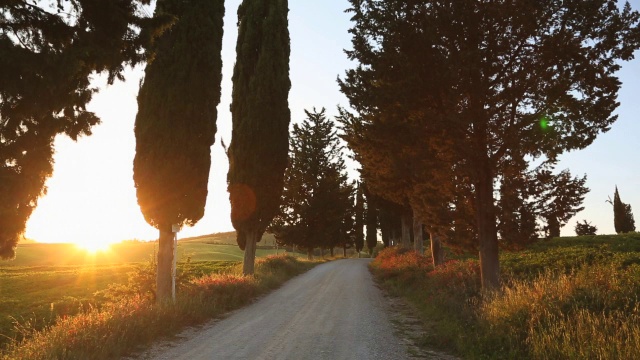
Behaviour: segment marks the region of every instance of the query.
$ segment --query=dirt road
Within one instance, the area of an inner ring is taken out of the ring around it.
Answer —
[[[380,290],[375,287],[367,268],[369,259],[348,259],[334,261],[320,265],[308,272],[291,280],[282,287],[251,305],[235,312],[226,318],[189,333],[182,334],[183,339],[171,344],[159,345],[141,357],[156,359],[301,359],[389,359],[400,360],[409,358],[405,347],[396,335],[387,315],[388,305]]]

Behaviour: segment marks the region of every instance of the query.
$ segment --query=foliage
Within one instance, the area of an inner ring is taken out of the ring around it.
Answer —
[[[614,226],[616,233],[622,233],[631,232],[635,231],[635,223],[630,205],[622,202],[620,198],[619,191],[616,185],[613,202],[609,201],[613,205],[614,215]]]
[[[238,36],[236,49],[237,59],[234,67],[231,111],[233,123],[231,144],[228,150],[229,168],[227,179],[231,205],[231,221],[238,234],[238,246],[244,250],[247,241],[257,242],[279,209],[287,160],[290,113],[288,105],[288,96],[291,85],[289,75],[290,40],[287,26],[288,0],[244,0],[238,10]]]
[[[602,359],[633,358],[640,349],[639,301],[636,295],[640,285],[640,238],[635,233],[624,236],[589,236],[574,238],[562,238],[534,243],[524,251],[503,253],[500,260],[505,274],[500,292],[483,293],[480,286],[479,262],[474,259],[450,261],[434,270],[428,257],[409,259],[406,254],[394,249],[384,249],[371,265],[372,272],[384,287],[394,293],[408,298],[419,311],[423,320],[431,329],[424,342],[436,347],[452,350],[466,358],[513,359],[597,358]]]
[[[364,214],[365,210],[364,201],[364,190],[363,185],[364,184],[360,183],[357,188],[356,193],[356,200],[354,214],[355,212],[354,229],[354,241],[356,250],[359,254],[364,247],[364,228],[363,230],[364,222]]]
[[[417,157],[410,153],[404,156],[404,149],[411,149],[426,158],[436,155],[434,175],[445,180],[432,182],[437,191],[424,194],[452,194],[452,184],[470,187],[482,260],[482,280],[486,288],[497,288],[499,284],[499,266],[494,185],[502,174],[502,166],[515,159],[540,158],[547,164],[555,163],[559,154],[590,145],[598,134],[608,130],[615,120],[616,96],[620,84],[615,74],[620,67],[620,60],[631,60],[640,44],[639,14],[626,5],[620,10],[616,1],[544,2],[517,1],[503,2],[453,2],[436,0],[402,1],[351,0],[353,49],[346,52],[350,59],[360,63],[340,81],[341,88],[359,117],[353,116],[353,129],[364,130],[376,124],[373,140],[382,142],[386,133],[389,143],[397,143],[402,136],[408,143],[397,152],[390,151],[380,162],[403,168]],[[451,203],[451,199],[430,202],[442,208]],[[405,183],[398,183],[397,188],[405,190]]]
[[[374,248],[376,247],[378,241],[377,237],[378,233],[378,212],[377,205],[375,199],[376,198],[368,189],[364,183],[364,195],[366,199],[366,203],[367,205],[365,214],[366,234],[365,241],[370,254],[373,255]]]
[[[331,248],[348,242],[353,224],[353,204],[352,199],[353,187],[348,182],[341,145],[333,123],[326,117],[324,108],[319,111],[305,111],[308,117],[300,124],[294,124],[290,140],[289,164],[285,173],[284,188],[279,213],[274,219],[268,230],[276,236],[280,245],[295,245],[310,251],[316,247]]]
[[[591,223],[586,221],[587,220],[583,220],[583,223],[577,222],[575,226],[575,231],[577,236],[594,235],[596,235],[597,230],[596,226],[591,225]]]
[[[167,18],[150,19],[142,15],[141,6],[148,5],[149,0],[132,0],[97,2],[72,0],[42,1],[4,1],[0,13],[0,259],[14,258],[16,245],[39,198],[46,193],[45,183],[53,171],[53,142],[56,134],[65,134],[75,141],[79,136],[91,134],[91,128],[101,120],[93,113],[85,109],[97,89],[91,87],[90,78],[94,72],[107,72],[109,84],[116,78],[123,79],[124,64],[135,65],[146,58],[144,48],[172,20]]]
[[[206,201],[208,179],[211,165],[210,148],[215,140],[217,112],[216,108],[220,100],[222,69],[221,56],[224,8],[223,2],[195,0],[189,1],[162,0],[157,3],[155,16],[173,15],[179,20],[159,38],[154,46],[155,58],[146,65],[145,76],[138,97],[138,111],[135,122],[136,150],[134,161],[134,180],[139,204],[146,221],[151,225],[164,231],[173,224],[193,226],[203,215]]]
[[[37,331],[26,326],[22,328],[25,334],[24,341],[14,342],[1,354],[1,359],[49,359],[53,358],[66,359],[107,359],[118,358],[128,354],[140,346],[162,337],[177,333],[186,326],[199,324],[211,318],[249,303],[257,296],[275,288],[288,279],[312,267],[313,263],[301,262],[291,256],[274,256],[256,261],[256,277],[243,277],[239,264],[225,273],[202,276],[189,281],[175,304],[160,306],[143,296],[125,296],[105,304],[99,308],[91,308],[76,315],[61,318],[54,324],[41,331]]]

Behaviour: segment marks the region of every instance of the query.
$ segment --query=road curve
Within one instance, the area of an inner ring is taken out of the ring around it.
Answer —
[[[381,292],[374,284],[367,268],[369,259],[346,259],[325,263],[293,279],[280,288],[251,305],[235,312],[221,321],[214,322],[170,346],[158,347],[146,355],[159,360],[178,359],[315,359],[389,359],[400,360],[409,358],[406,348],[395,334],[386,312],[387,305]]]

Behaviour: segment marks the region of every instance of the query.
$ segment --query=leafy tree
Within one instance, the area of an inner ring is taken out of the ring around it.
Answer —
[[[560,228],[566,224],[577,213],[583,210],[582,203],[586,194],[590,190],[585,186],[586,180],[586,175],[581,178],[572,178],[568,170],[564,170],[558,174],[553,174],[547,168],[536,172],[534,184],[535,188],[540,190],[540,194],[537,199],[537,210],[546,221],[547,225],[545,229],[548,237],[560,237]]]
[[[293,245],[307,249],[310,258],[315,248],[328,249],[349,243],[350,232],[353,226],[352,215],[352,200],[353,187],[348,182],[340,141],[337,135],[333,122],[327,119],[324,108],[320,111],[306,112],[307,118],[300,124],[294,124],[290,141],[289,165],[285,173],[284,188],[279,213],[274,219],[268,230],[273,233],[280,244]]]
[[[211,165],[210,148],[215,141],[217,110],[221,92],[222,64],[221,55],[223,28],[224,5],[223,1],[195,0],[159,0],[156,7],[156,15],[170,14],[178,19],[174,26],[160,37],[154,46],[156,55],[152,62],[148,63],[138,97],[138,111],[135,122],[136,152],[133,164],[138,203],[147,223],[159,230],[159,239],[157,269],[157,301],[165,301],[171,298],[174,288],[172,283],[173,237],[172,225],[192,226],[202,218],[206,202],[208,181]]]
[[[150,19],[141,15],[140,7],[150,0],[97,1],[58,0],[54,1],[4,1],[0,11],[0,258],[7,259],[15,256],[15,247],[40,196],[46,193],[45,181],[51,176],[53,168],[53,142],[56,134],[64,134],[75,140],[80,136],[91,134],[91,128],[101,120],[93,113],[85,107],[97,90],[91,87],[90,76],[95,72],[108,74],[108,82],[123,78],[124,64],[135,65],[145,59],[144,47],[170,22],[169,18]]]
[[[288,106],[288,94],[291,86],[289,75],[290,42],[288,28],[288,0],[244,0],[238,10],[238,37],[236,49],[237,59],[234,69],[231,111],[232,115],[232,139],[228,153],[229,160],[228,189],[230,196],[232,223],[237,232],[238,246],[245,251],[243,270],[244,274],[253,274],[254,268],[256,244],[279,209],[287,160],[290,113]]]
[[[361,115],[375,115],[380,107],[395,104],[406,121],[421,124],[430,135],[427,139],[434,147],[447,144],[443,151],[451,166],[472,185],[474,210],[478,237],[483,288],[494,289],[499,286],[499,266],[494,185],[501,175],[500,170],[513,152],[523,157],[543,158],[553,163],[561,152],[587,147],[599,133],[607,131],[616,119],[612,114],[617,105],[616,95],[620,85],[615,73],[620,67],[620,60],[630,60],[640,44],[639,16],[627,3],[621,11],[614,0],[533,2],[524,0],[504,2],[425,0],[417,1],[350,0],[355,24],[351,31],[354,36],[353,49],[347,52],[351,59],[361,62],[358,67],[348,72],[341,85],[352,106]]]
[[[630,205],[622,202],[620,198],[619,191],[616,185],[614,196],[614,201],[609,200],[607,201],[613,205],[614,215],[614,225],[616,233],[623,233],[635,231],[635,222]]]
[[[585,220],[583,220],[583,223],[577,222],[576,221],[575,231],[577,236],[594,235],[596,235],[597,229],[597,227],[592,225]]]

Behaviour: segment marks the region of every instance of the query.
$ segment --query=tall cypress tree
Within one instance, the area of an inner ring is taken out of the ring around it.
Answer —
[[[232,139],[228,153],[229,160],[228,189],[230,195],[232,223],[237,232],[238,246],[245,251],[243,273],[253,275],[256,244],[273,218],[278,212],[288,154],[288,130],[290,119],[288,96],[291,85],[289,75],[290,42],[288,28],[288,0],[244,0],[238,10],[238,36],[236,50],[237,57],[234,69],[231,111],[232,115]]]
[[[124,63],[135,64],[146,58],[145,46],[170,19],[150,19],[139,15],[139,5],[148,4],[150,0],[99,1],[60,0],[56,1],[3,1],[0,7],[0,259],[14,258],[16,245],[39,198],[46,193],[45,183],[53,171],[54,138],[58,134],[65,134],[74,140],[83,135],[90,135],[92,127],[100,122],[99,118],[86,108],[96,90],[91,87],[90,76],[96,72],[108,72],[108,83],[123,78]]]
[[[216,130],[217,106],[220,100],[222,63],[221,56],[224,7],[223,1],[197,0],[158,0],[155,15],[171,14],[177,18],[175,25],[157,40],[155,59],[146,66],[144,82],[141,87],[138,98],[139,107],[135,122],[136,152],[134,160],[134,179],[139,204],[146,221],[159,230],[157,285],[157,301],[166,301],[172,294],[173,235],[172,224],[193,226],[202,218],[206,201],[209,172],[211,166],[210,147],[214,144]]]
[[[363,186],[361,182],[357,189],[356,201],[355,210],[355,220],[354,239],[356,250],[359,256],[361,250],[364,248],[364,232],[363,228],[365,220],[364,217],[364,201]]]
[[[635,231],[635,223],[630,205],[622,202],[619,193],[617,186],[616,185],[614,196],[613,202],[612,202],[614,213],[614,226],[616,233],[624,233],[628,232]]]
[[[378,214],[378,210],[376,206],[376,197],[368,189],[365,184],[364,189],[364,195],[366,199],[366,235],[365,240],[368,249],[371,255],[377,243]]]

